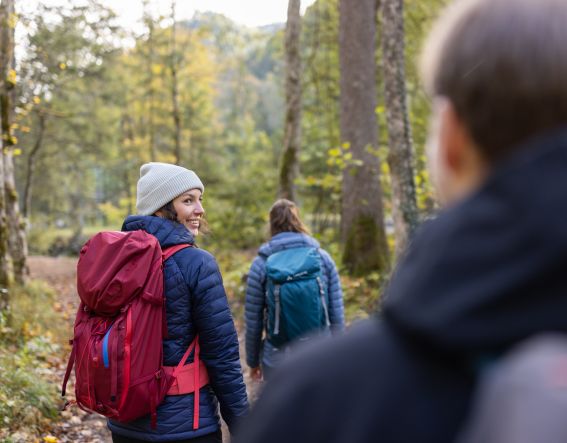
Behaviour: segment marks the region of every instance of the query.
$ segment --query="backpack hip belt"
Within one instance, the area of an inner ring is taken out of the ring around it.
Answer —
[[[193,428],[198,430],[199,417],[200,389],[209,383],[208,373],[206,367],[199,357],[200,353],[200,348],[198,340],[197,335],[188,348],[177,366],[163,366],[165,374],[172,376],[174,381],[165,395],[182,395],[194,393],[194,407]],[[194,349],[194,361],[186,366],[185,363],[190,354]]]

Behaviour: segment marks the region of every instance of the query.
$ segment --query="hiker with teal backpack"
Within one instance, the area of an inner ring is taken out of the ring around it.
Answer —
[[[247,413],[248,401],[240,364],[238,339],[217,263],[212,255],[196,246],[195,238],[204,225],[202,199],[204,185],[194,172],[174,164],[148,163],[141,167],[137,190],[137,215],[127,217],[120,232],[107,231],[97,234],[82,249],[78,265],[77,287],[81,302],[75,322],[72,352],[64,382],[62,394],[74,364],[76,402],[81,408],[107,416],[114,443],[169,442],[223,443],[218,408],[232,435],[239,419]]]
[[[271,239],[261,246],[248,274],[245,308],[246,336],[246,358],[252,378],[256,380],[269,379],[270,372],[282,359],[291,345],[315,335],[328,334],[344,329],[344,312],[342,292],[339,276],[334,262],[330,256],[309,233],[308,229],[300,219],[297,206],[289,200],[281,199],[274,203],[270,211],[270,229]]]

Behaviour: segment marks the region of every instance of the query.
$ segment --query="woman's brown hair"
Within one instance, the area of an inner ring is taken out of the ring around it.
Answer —
[[[310,234],[309,230],[301,220],[299,216],[299,210],[295,203],[286,199],[278,199],[273,205],[270,210],[269,217],[270,215],[270,232],[271,236],[284,232],[292,232]]]

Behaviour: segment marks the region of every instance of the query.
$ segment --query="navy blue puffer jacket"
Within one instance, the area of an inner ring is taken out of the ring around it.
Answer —
[[[198,332],[202,358],[206,366],[211,383],[200,390],[200,411],[199,430],[193,430],[193,414],[194,394],[167,396],[157,411],[157,429],[151,429],[149,416],[126,424],[110,420],[109,427],[116,434],[149,441],[168,441],[194,438],[215,432],[219,429],[218,402],[223,417],[232,433],[238,418],[244,415],[248,409],[246,389],[242,377],[237,336],[218,267],[213,256],[200,248],[190,247],[177,252],[165,263],[164,272],[168,338],[163,340],[164,363],[167,367],[177,365],[194,337]],[[183,225],[155,216],[130,216],[124,221],[123,231],[143,230],[155,236],[163,248],[184,243],[193,244],[193,236]]]
[[[266,260],[272,254],[287,248],[309,247],[320,248],[319,243],[313,238],[304,234],[292,232],[284,232],[273,236],[271,240],[260,247],[258,255],[253,262],[248,276],[245,306],[246,334],[246,356],[247,364],[252,368],[259,366],[261,352],[263,364],[269,367],[277,366],[283,355],[267,341],[262,342],[262,336],[265,322],[264,318],[266,283]],[[330,323],[332,331],[339,331],[344,329],[344,312],[342,292],[339,276],[334,262],[328,253],[323,249],[319,249],[323,266],[323,283],[327,290],[329,306],[328,305]]]

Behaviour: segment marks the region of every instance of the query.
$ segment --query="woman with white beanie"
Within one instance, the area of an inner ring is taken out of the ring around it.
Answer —
[[[198,406],[199,410],[198,424],[193,423],[195,402],[193,394],[167,396],[157,409],[157,428],[153,429],[149,416],[127,423],[121,423],[110,419],[109,424],[114,443],[154,441],[205,443],[221,443],[222,439],[218,409],[219,402],[222,416],[232,435],[237,422],[248,410],[247,396],[241,370],[237,336],[218,266],[212,254],[196,247],[194,240],[203,226],[204,211],[202,201],[204,186],[195,172],[176,165],[152,162],[142,165],[137,188],[137,215],[127,217],[122,227],[123,231],[143,230],[155,236],[163,248],[185,243],[191,246],[178,251],[164,265],[167,335],[163,342],[164,366],[177,366],[195,336],[199,334],[200,358],[205,363],[210,383],[200,389]]]

